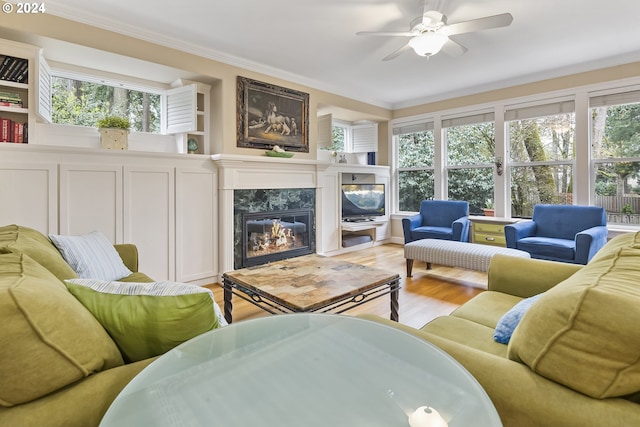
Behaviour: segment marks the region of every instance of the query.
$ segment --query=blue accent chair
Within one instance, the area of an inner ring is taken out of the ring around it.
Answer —
[[[505,235],[507,247],[529,252],[532,258],[579,264],[586,264],[607,241],[607,222],[604,208],[593,206],[561,205],[551,205],[539,204],[534,206],[532,220],[523,221],[505,226]]]
[[[468,219],[469,207],[468,202],[464,201],[436,200],[422,200],[419,213],[410,217],[403,218],[402,222],[404,234],[405,244],[415,240],[426,239],[436,239],[451,240],[467,242],[469,238],[469,217]]]

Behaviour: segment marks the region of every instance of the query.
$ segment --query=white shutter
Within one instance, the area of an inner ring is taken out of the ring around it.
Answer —
[[[170,134],[197,131],[197,92],[195,84],[185,86],[171,89],[166,92],[166,132]]]
[[[331,113],[326,115],[320,116],[317,118],[318,124],[318,139],[317,144],[318,148],[327,148],[332,146],[332,117]]]
[[[378,152],[378,123],[367,123],[369,124],[355,125],[352,128],[352,152],[356,153],[361,152]]]
[[[36,99],[37,103],[36,114],[43,120],[48,123],[51,123],[52,119],[52,102],[51,98],[52,94],[51,79],[51,71],[41,51],[36,59],[37,76],[36,93]]]

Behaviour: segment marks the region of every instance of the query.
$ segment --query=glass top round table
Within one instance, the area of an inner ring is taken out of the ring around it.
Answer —
[[[137,375],[116,398],[102,420],[100,427],[157,426],[268,426],[379,427],[408,426],[415,427],[438,426],[502,426],[501,421],[489,397],[476,380],[455,360],[437,347],[406,332],[368,320],[342,315],[304,313],[279,315],[239,322],[201,335],[184,343],[161,356]]]

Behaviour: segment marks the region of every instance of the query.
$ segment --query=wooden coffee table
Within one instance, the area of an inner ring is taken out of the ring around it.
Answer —
[[[398,321],[398,307],[399,275],[391,272],[313,254],[233,271],[223,274],[224,302],[224,313],[226,321],[232,323],[232,295],[236,295],[272,314],[304,312],[340,313],[390,293],[391,320]]]

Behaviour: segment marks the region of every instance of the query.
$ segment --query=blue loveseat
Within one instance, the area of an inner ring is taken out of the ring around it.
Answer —
[[[572,263],[585,265],[607,241],[606,211],[602,208],[595,206],[561,205],[553,205],[539,204],[534,207],[532,219],[505,226],[506,247],[529,252],[532,258]]]

